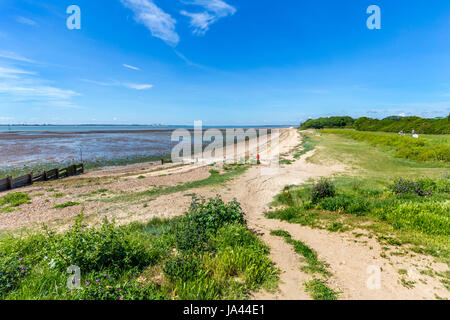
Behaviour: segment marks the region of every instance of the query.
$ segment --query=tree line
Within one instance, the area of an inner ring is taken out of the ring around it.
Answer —
[[[305,129],[344,128],[352,128],[361,131],[373,131],[394,132],[398,132],[402,131],[406,133],[413,130],[417,133],[422,134],[450,134],[450,115],[444,118],[434,118],[434,119],[415,117],[409,117],[391,116],[380,120],[366,117],[362,117],[357,119],[347,116],[323,117],[316,119],[310,119],[300,124],[300,128]]]

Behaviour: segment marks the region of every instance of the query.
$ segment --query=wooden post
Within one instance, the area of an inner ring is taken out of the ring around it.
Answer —
[[[29,184],[32,184],[33,182],[33,174],[31,171],[28,175],[28,180]]]
[[[81,166],[81,173],[84,173],[84,163],[82,163]]]
[[[47,171],[44,171],[43,174],[43,180],[46,181],[47,181]]]
[[[13,181],[11,176],[7,176],[7,189],[11,190],[13,186]]]
[[[164,165],[164,158],[161,159],[161,164]]]
[[[59,170],[57,167],[56,172],[56,179],[59,179]]]

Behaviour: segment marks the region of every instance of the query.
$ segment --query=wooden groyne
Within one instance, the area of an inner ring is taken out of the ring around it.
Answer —
[[[79,175],[84,173],[84,164],[75,164],[62,169],[56,168],[48,171],[44,171],[36,174],[31,173],[15,178],[9,176],[3,179],[0,179],[0,192],[30,185],[35,182],[44,181],[55,180],[72,176]]]

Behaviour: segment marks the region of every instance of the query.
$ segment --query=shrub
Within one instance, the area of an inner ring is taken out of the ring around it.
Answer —
[[[236,223],[245,224],[244,214],[239,203],[235,200],[225,204],[221,198],[218,195],[216,198],[207,200],[200,198],[194,198],[191,204],[187,217],[193,221],[200,228],[206,230],[207,233],[214,233],[222,226],[229,223]]]
[[[170,281],[174,282],[179,279],[186,281],[191,280],[196,278],[201,268],[201,259],[197,256],[192,256],[179,255],[166,261],[163,269],[164,273]]]
[[[176,219],[172,225],[172,229],[175,235],[177,249],[186,252],[191,252],[197,250],[202,251],[206,251],[210,249],[209,241],[211,237],[215,235],[218,229],[227,224],[245,224],[244,215],[238,202],[234,200],[226,204],[219,196],[213,199],[206,200],[202,198],[193,198],[189,210],[185,216],[180,218]]]
[[[100,229],[90,228],[86,228],[82,223],[82,216],[79,216],[74,226],[64,235],[57,235],[52,232],[47,232],[48,236],[48,243],[45,249],[46,258],[51,265],[60,270],[64,270],[70,265],[75,265],[81,268],[85,272],[93,270],[99,271],[103,269],[113,269],[118,270],[136,267],[142,267],[150,264],[157,258],[149,251],[145,247],[142,242],[132,241],[128,235],[120,228],[109,222],[105,219]]]
[[[335,187],[332,183],[325,179],[321,179],[320,181],[314,184],[310,192],[311,198],[312,196],[312,200],[315,204],[319,199],[322,199],[328,197],[334,197],[335,195]]]
[[[432,192],[432,189],[436,189],[436,184],[433,180],[429,179],[425,179],[417,181],[414,181],[400,178],[395,180],[393,185],[390,186],[390,190],[396,194],[400,195],[403,194],[415,194],[419,196],[431,196]]]

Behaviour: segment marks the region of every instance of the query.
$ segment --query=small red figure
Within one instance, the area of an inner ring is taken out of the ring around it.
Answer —
[[[260,160],[260,155],[258,153],[256,158],[258,159],[256,160]]]

